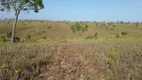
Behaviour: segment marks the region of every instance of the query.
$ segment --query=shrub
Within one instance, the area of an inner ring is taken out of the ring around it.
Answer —
[[[1,40],[4,42],[8,41],[6,40],[8,39],[4,36],[1,36]]]
[[[123,24],[125,22],[121,21],[120,20],[120,24]]]
[[[28,23],[30,24],[32,22],[29,21]]]
[[[97,32],[92,36],[90,36],[85,39],[98,39],[98,32]]]
[[[110,30],[116,30],[114,28],[110,28]]]
[[[109,21],[108,25],[112,25],[114,23],[110,22]]]
[[[38,35],[42,35],[42,32],[39,32]]]
[[[80,23],[78,22],[73,25],[71,27],[72,32],[75,33],[74,38],[75,39],[77,35],[77,33],[79,33],[82,29],[82,27]]]
[[[127,32],[121,32],[121,35],[127,35],[129,33]]]
[[[19,42],[20,40],[20,38],[19,37],[15,37],[14,41],[15,40],[14,42]]]
[[[5,42],[10,41],[11,36],[11,32],[7,32],[6,35],[2,36],[1,37],[2,41]]]
[[[93,39],[96,38],[94,39],[98,39],[98,32],[96,32],[93,37]]]
[[[120,35],[118,34],[116,34],[116,38],[120,38]]]
[[[42,33],[45,33],[47,31],[42,31]]]
[[[12,32],[7,32],[6,35],[7,38],[11,38],[11,36]]]
[[[42,36],[41,39],[47,39],[47,37],[46,36]]]
[[[113,57],[117,55],[116,54],[114,50],[108,53],[108,54]]]
[[[22,24],[24,24],[24,21],[21,21]]]
[[[114,24],[112,27],[116,27]]]
[[[48,29],[51,29],[52,27],[53,26],[49,26]]]
[[[139,26],[139,23],[136,23],[136,26]]]
[[[31,39],[31,35],[29,33],[26,37],[26,40],[30,40]]]

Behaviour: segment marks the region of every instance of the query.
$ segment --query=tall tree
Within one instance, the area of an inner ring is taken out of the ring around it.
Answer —
[[[10,32],[12,32],[11,37],[11,43],[14,43],[15,34],[16,30],[16,25],[18,20],[19,14],[20,16],[21,11],[31,11],[32,10],[36,13],[40,12],[38,11],[44,8],[43,1],[44,0],[0,0],[0,10],[2,11],[6,11],[10,12],[10,11],[15,13],[15,19],[13,23],[12,31]]]

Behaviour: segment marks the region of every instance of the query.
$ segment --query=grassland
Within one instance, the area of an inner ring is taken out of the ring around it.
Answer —
[[[77,39],[74,39],[74,33],[72,32],[70,27],[75,23],[73,22],[64,22],[58,21],[54,22],[50,21],[34,21],[29,20],[25,21],[19,21],[17,27],[16,37],[20,40],[14,44],[9,44],[7,33],[10,32],[12,23],[9,21],[0,21],[0,37],[6,36],[7,40],[5,42],[1,37],[0,44],[0,80],[16,80],[16,78],[22,80],[142,80],[142,23],[121,23],[123,22],[116,23],[94,22],[82,22],[90,27],[86,37],[81,31],[77,36]],[[87,39],[87,37],[93,36],[98,31],[98,39]],[[109,55],[108,53],[113,51],[117,54],[114,56]]]

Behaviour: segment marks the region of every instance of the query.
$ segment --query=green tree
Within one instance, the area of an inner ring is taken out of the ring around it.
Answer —
[[[40,9],[43,9],[44,8],[43,1],[41,0],[1,0],[0,3],[0,10],[3,11],[14,12],[15,14],[15,18],[13,24],[12,30],[11,33],[12,31],[11,38],[11,43],[14,43],[16,29],[16,25],[18,20],[19,14],[20,16],[21,11],[28,11],[32,10],[36,13],[38,13]]]
[[[88,25],[86,24],[82,26],[82,32],[85,33],[86,38],[87,37]]]
[[[75,39],[76,39],[77,33],[81,31],[82,29],[81,24],[77,22],[78,23],[76,23],[72,26],[71,27],[72,32],[75,33],[74,38]]]

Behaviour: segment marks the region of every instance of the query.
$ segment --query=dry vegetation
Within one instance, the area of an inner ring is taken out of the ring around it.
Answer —
[[[87,34],[89,36],[91,36],[98,32],[98,40],[85,40],[85,37],[81,32],[76,41],[73,41],[73,34],[70,29],[73,23],[74,22],[67,22],[35,21],[19,21],[17,26],[18,30],[17,35],[21,40],[17,43],[12,45],[7,42],[3,43],[1,39],[0,48],[0,80],[57,80],[142,80],[142,35],[142,24],[138,23],[109,23],[99,22],[101,23],[93,22],[95,23],[86,22],[89,26],[89,30]],[[11,24],[7,21],[0,21],[0,36],[5,36],[10,30]],[[113,50],[117,54],[114,56],[107,54]],[[118,33],[119,37],[115,37]]]
[[[37,41],[38,40],[42,39],[54,41],[52,40],[72,40],[74,38],[74,34],[71,30],[71,26],[75,23],[73,22],[64,22],[58,21],[54,22],[50,21],[32,21],[29,20],[25,21],[19,21],[17,27],[17,31],[16,36],[20,38],[21,42],[22,41],[30,35],[32,39]],[[115,39],[117,38],[116,35],[119,35],[118,39],[119,38],[123,39],[128,38],[134,38],[138,39],[142,38],[142,24],[140,23],[124,23],[123,21],[123,25],[121,22],[117,23],[113,23],[109,22],[110,23],[100,22],[83,22],[89,26],[89,29],[87,33],[87,36],[92,36],[96,33],[98,32],[98,39],[102,40],[103,39]],[[6,35],[6,33],[10,32],[12,23],[9,23],[13,21],[0,21],[0,36],[5,35]],[[77,35],[78,39],[84,39],[87,37],[82,33],[80,33]],[[124,36],[123,34],[124,32]]]

